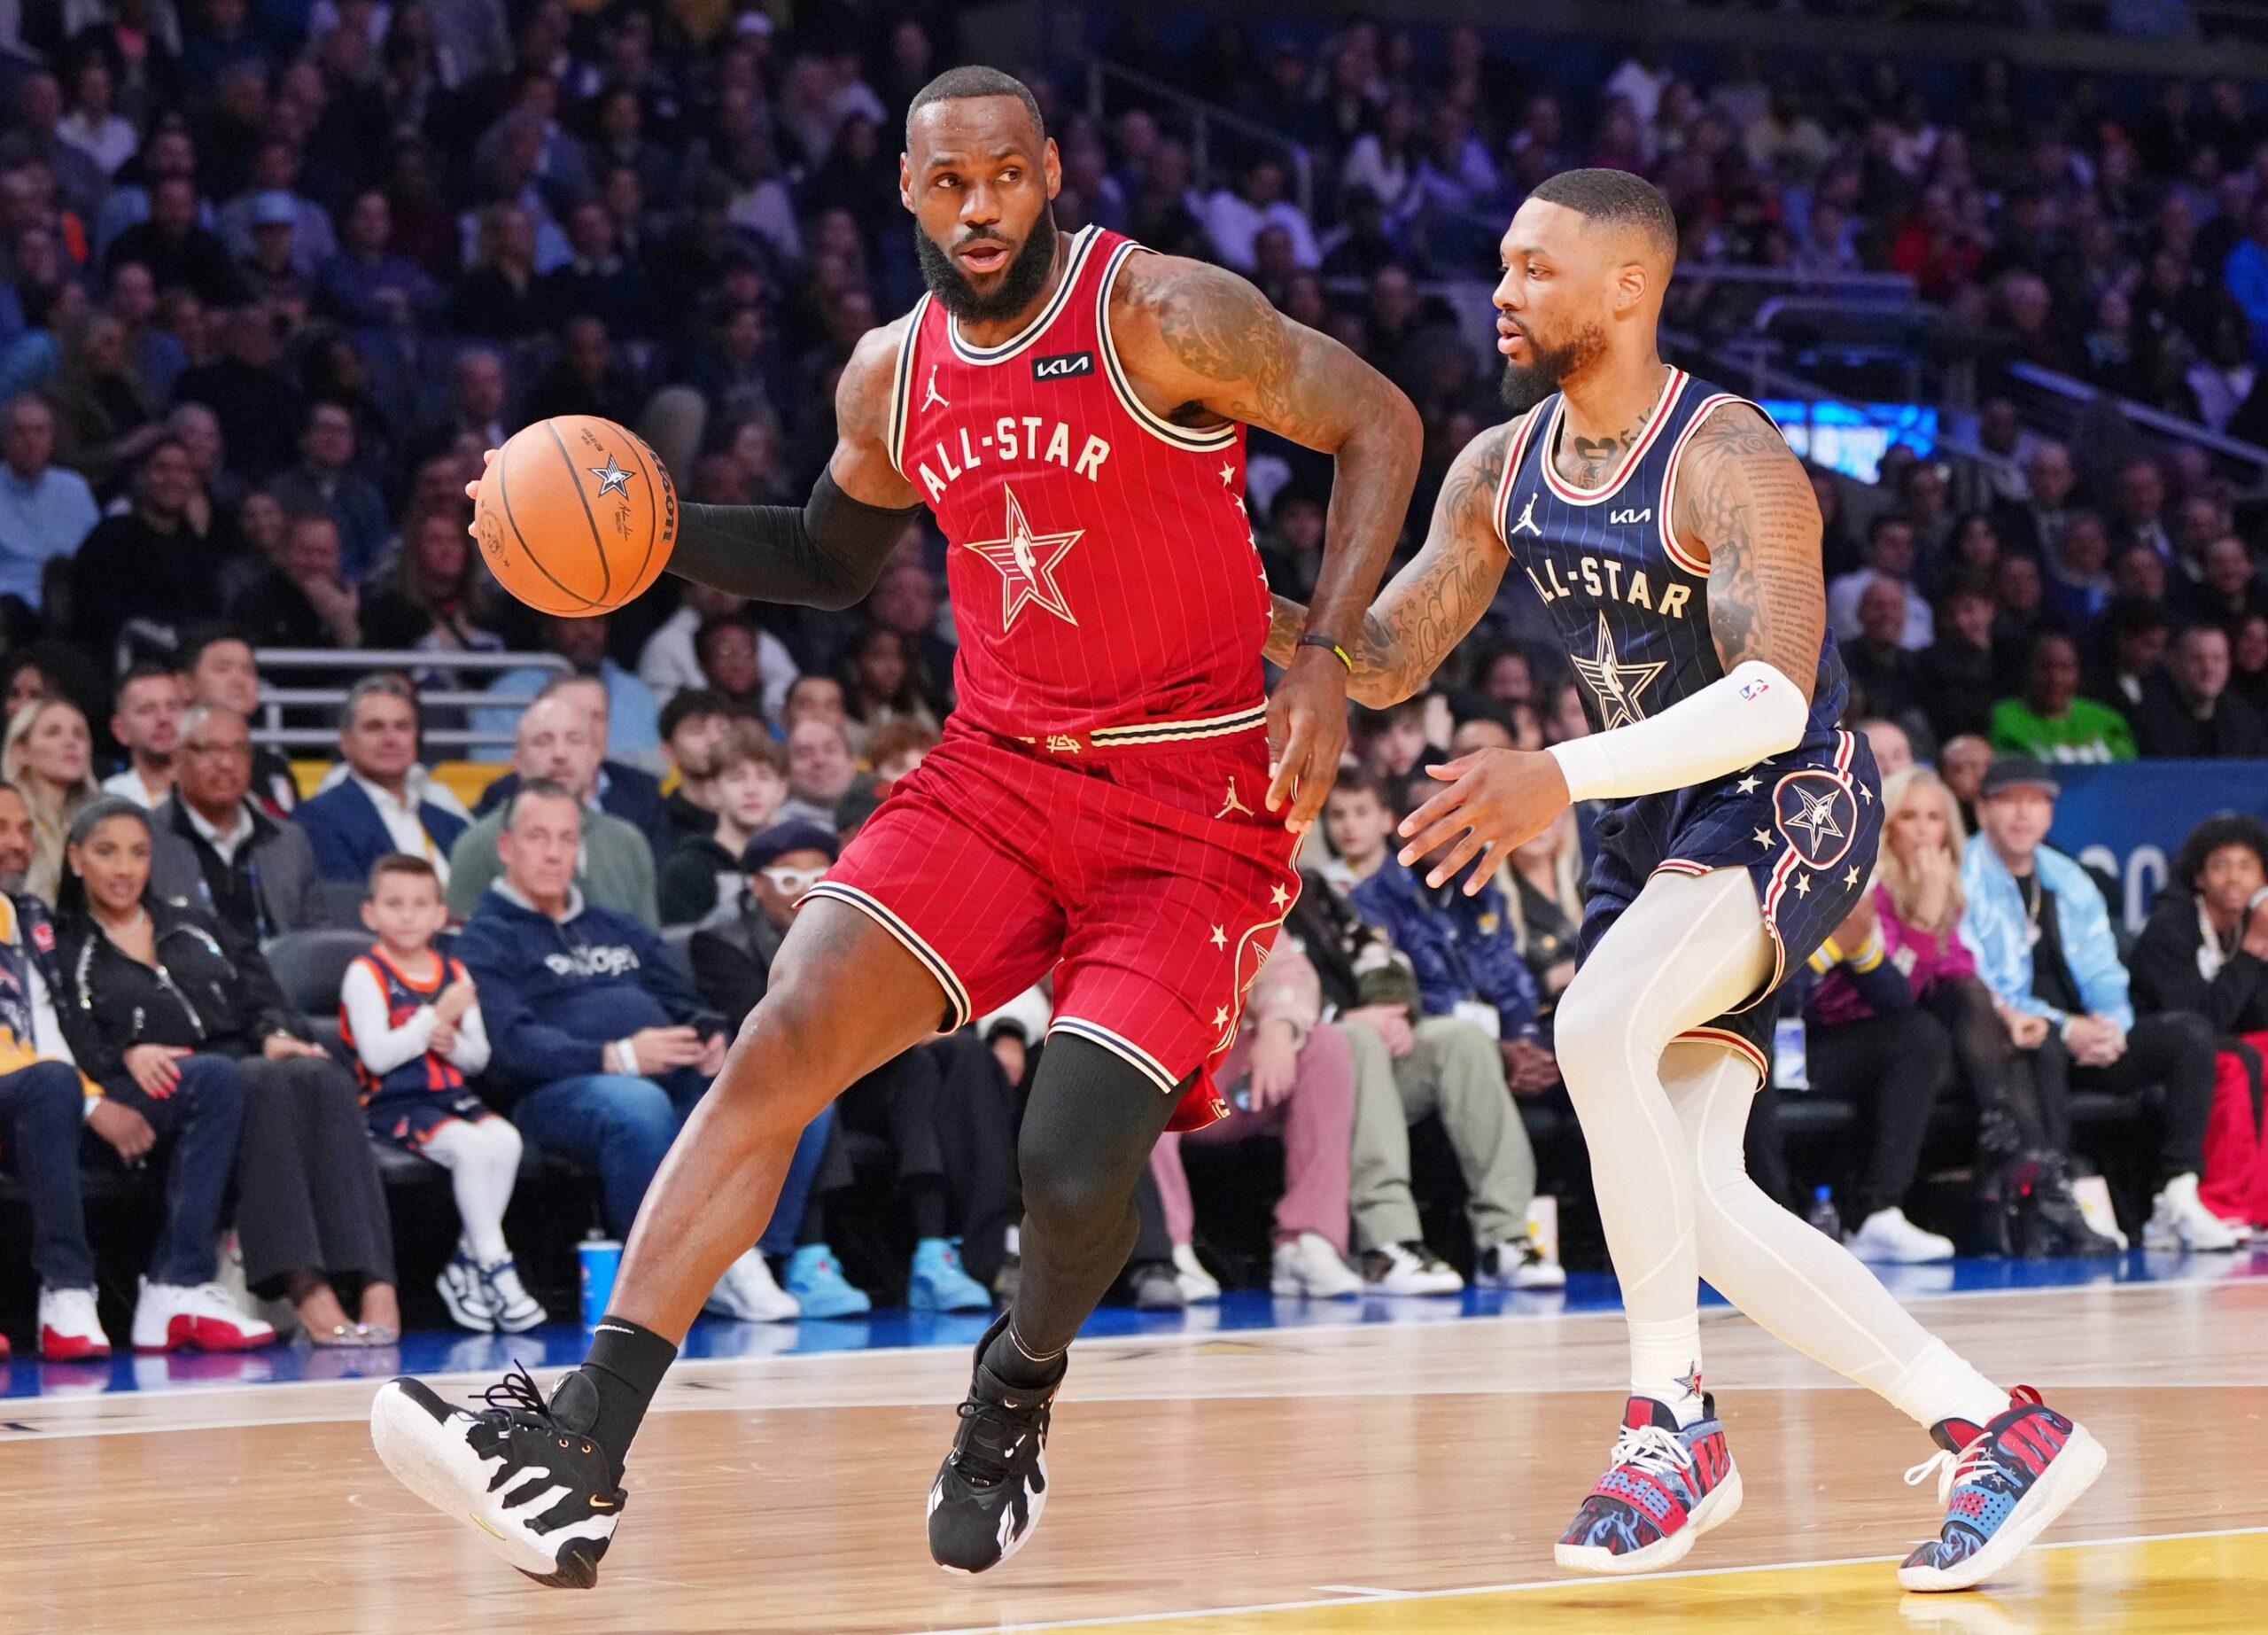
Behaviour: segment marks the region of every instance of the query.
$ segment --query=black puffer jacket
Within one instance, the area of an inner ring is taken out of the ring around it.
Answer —
[[[237,1057],[255,1055],[271,1033],[293,1033],[293,1017],[257,945],[201,912],[145,897],[153,923],[157,967],[146,967],[112,944],[89,915],[80,915],[61,928],[61,964],[66,1000],[81,1022],[74,1043],[83,1036],[89,1047],[79,1064],[98,1081],[123,1072],[125,1051],[138,1044],[153,1043]]]

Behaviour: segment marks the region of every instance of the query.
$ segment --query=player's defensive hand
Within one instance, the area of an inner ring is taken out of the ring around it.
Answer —
[[[1404,866],[1432,859],[1426,884],[1437,888],[1477,855],[1481,860],[1462,888],[1468,896],[1478,892],[1509,851],[1542,833],[1570,803],[1570,794],[1557,761],[1547,752],[1489,748],[1427,769],[1428,775],[1451,784],[1402,821],[1398,832],[1408,841],[1398,855]]]
[[[1272,814],[1292,801],[1285,827],[1293,834],[1303,834],[1319,814],[1335,780],[1347,738],[1347,668],[1332,652],[1320,647],[1299,649],[1269,702],[1267,719],[1271,776],[1265,804]]]

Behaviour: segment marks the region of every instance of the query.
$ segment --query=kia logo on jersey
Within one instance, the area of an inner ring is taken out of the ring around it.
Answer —
[[[1038,357],[1033,360],[1032,372],[1034,380],[1062,379],[1092,376],[1095,365],[1094,355],[1091,350]]]

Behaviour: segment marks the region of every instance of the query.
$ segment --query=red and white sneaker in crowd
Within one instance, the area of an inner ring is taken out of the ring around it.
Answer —
[[[109,1358],[112,1345],[98,1320],[95,1291],[89,1289],[42,1289],[38,1306],[39,1353],[43,1361],[60,1362],[95,1360]]]
[[[246,1351],[273,1343],[277,1336],[271,1325],[242,1312],[221,1286],[214,1281],[195,1286],[157,1284],[143,1281],[133,1324],[133,1345],[138,1352],[163,1352],[183,1347],[216,1351]]]

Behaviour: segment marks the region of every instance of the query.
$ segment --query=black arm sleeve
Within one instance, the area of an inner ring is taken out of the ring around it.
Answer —
[[[853,606],[871,590],[889,554],[919,507],[897,510],[872,507],[844,494],[828,472],[822,472],[805,507],[683,504],[669,572],[753,600],[836,610]]]

